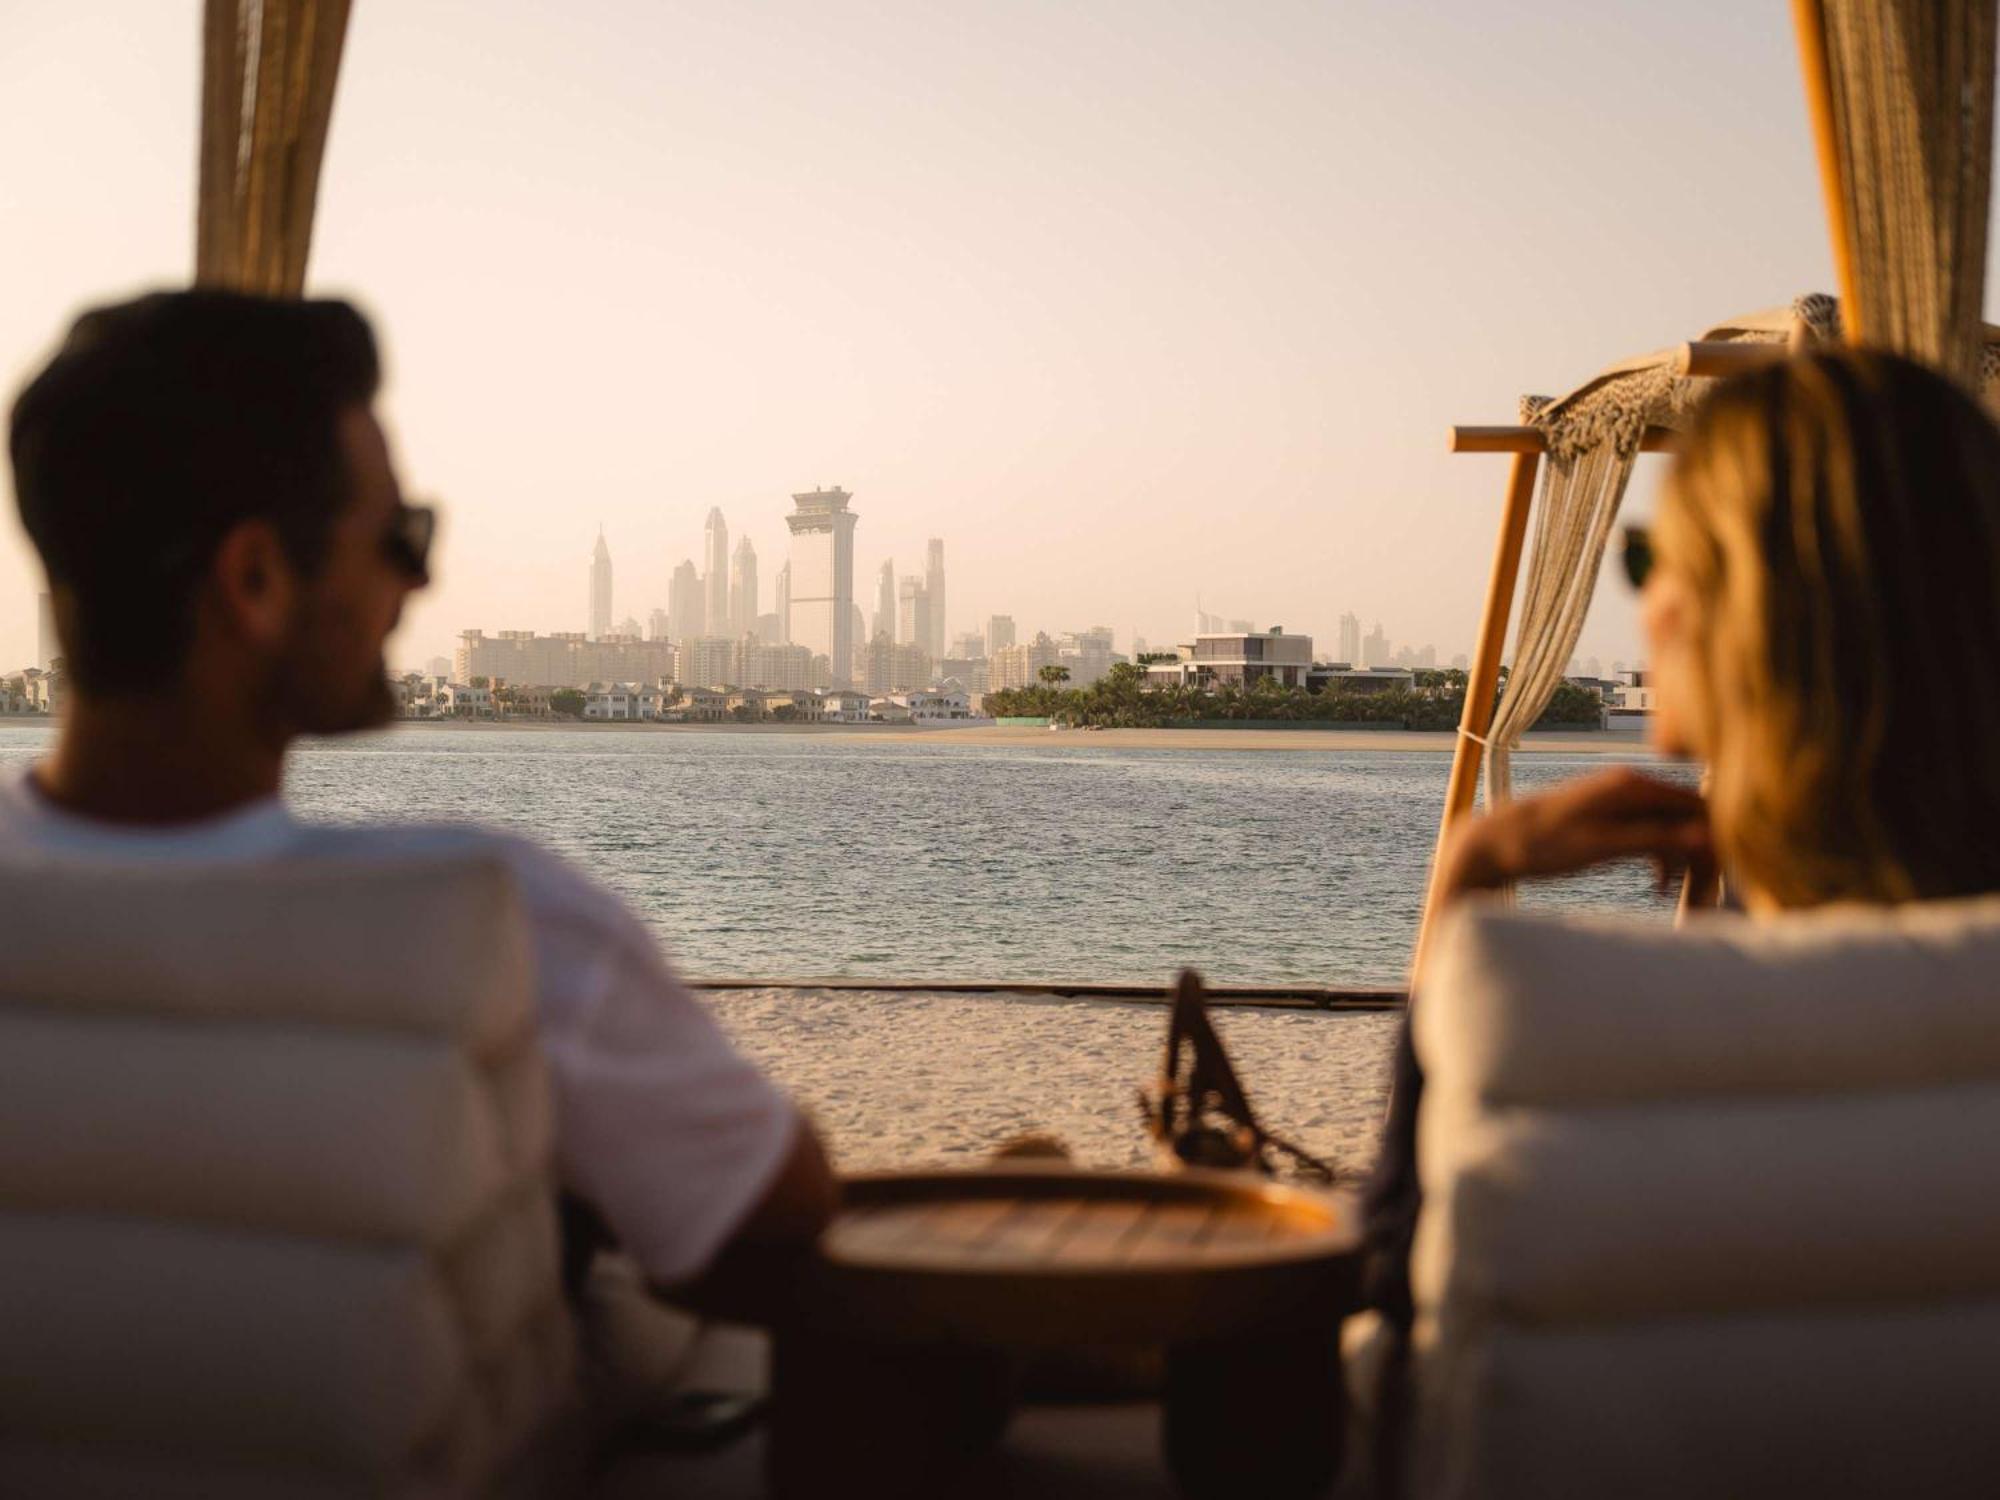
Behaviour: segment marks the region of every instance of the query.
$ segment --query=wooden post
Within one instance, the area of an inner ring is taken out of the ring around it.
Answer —
[[[1807,105],[1815,143],[1828,218],[1831,249],[1840,297],[1844,340],[1849,343],[1859,342],[1863,325],[1861,301],[1857,282],[1852,228],[1847,215],[1842,160],[1836,126],[1830,55],[1822,0],[1793,0],[1793,15]]]
[[[1541,457],[1532,451],[1514,454],[1491,576],[1466,689],[1460,732],[1457,739],[1412,972],[1418,972],[1436,908],[1443,851],[1456,825],[1472,810],[1483,760],[1482,740],[1491,726],[1499,672]]]

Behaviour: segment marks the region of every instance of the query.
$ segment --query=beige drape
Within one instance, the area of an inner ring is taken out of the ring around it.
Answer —
[[[303,289],[319,175],[351,0],[206,0],[196,264],[196,283],[275,296],[299,296]]]
[[[1943,368],[1974,389],[1982,383],[1984,281],[1990,199],[1997,0],[1818,0],[1825,38],[1828,92],[1840,198],[1835,240],[1844,229],[1854,277],[1847,332],[1859,342],[1885,346]]]

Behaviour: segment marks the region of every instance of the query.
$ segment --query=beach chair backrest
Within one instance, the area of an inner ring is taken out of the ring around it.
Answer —
[[[1417,1150],[1425,1200],[1413,1258],[1419,1410],[1411,1457],[1419,1493],[1432,1496],[1989,1494],[2000,1481],[2000,1425],[1990,1414],[2000,1370],[2000,902],[1981,900],[1880,909],[1843,907],[1762,922],[1717,915],[1676,930],[1531,917],[1494,905],[1464,910],[1443,931],[1412,1020],[1425,1082]]]
[[[299,1495],[460,1494],[508,1471],[569,1401],[573,1336],[560,1294],[550,1168],[551,1106],[533,1024],[531,959],[508,870],[484,858],[396,864],[167,871],[0,864],[0,1491],[8,1494]]]

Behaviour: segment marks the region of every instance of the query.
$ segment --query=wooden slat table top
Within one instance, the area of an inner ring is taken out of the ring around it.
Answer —
[[[1247,1174],[1080,1171],[1066,1166],[1006,1163],[974,1171],[870,1174],[846,1180],[843,1204],[812,1265],[796,1279],[791,1328],[830,1338],[1052,1348],[1094,1343],[1154,1344],[1233,1337],[1250,1328],[1337,1322],[1359,1293],[1359,1215],[1351,1199],[1279,1185]]]
[[[1044,1269],[1053,1274],[1217,1267],[1316,1259],[1348,1253],[1354,1244],[1353,1216],[1342,1201],[1249,1178],[1214,1174],[1081,1173],[1065,1169],[1017,1169],[953,1174],[887,1174],[850,1183],[849,1202],[823,1241],[823,1252],[834,1265],[936,1272]]]

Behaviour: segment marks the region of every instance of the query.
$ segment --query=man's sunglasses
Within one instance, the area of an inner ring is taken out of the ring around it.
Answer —
[[[1626,576],[1635,590],[1642,590],[1654,566],[1654,554],[1649,530],[1644,526],[1632,525],[1623,528],[1622,559]]]
[[[381,542],[383,555],[390,563],[413,580],[422,581],[428,579],[428,559],[436,528],[436,511],[433,507],[402,504],[384,531]]]

